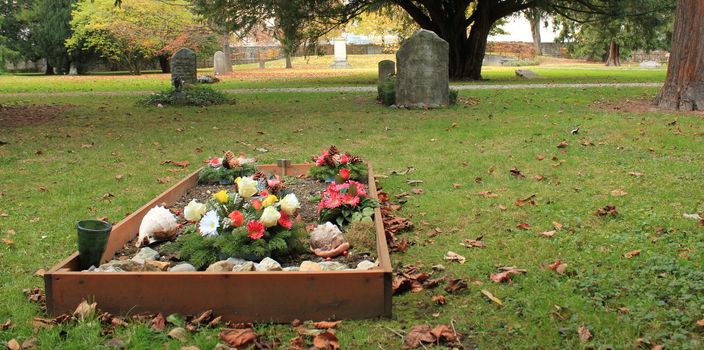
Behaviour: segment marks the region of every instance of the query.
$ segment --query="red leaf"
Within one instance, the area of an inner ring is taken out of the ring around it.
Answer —
[[[517,228],[525,230],[530,230],[531,228],[531,226],[529,224],[525,223],[519,223],[517,226]]]
[[[319,329],[326,329],[335,328],[343,321],[323,321],[319,322],[315,322],[313,323],[313,327]]]
[[[447,286],[445,287],[445,291],[452,294],[459,292],[465,289],[467,289],[467,283],[465,280],[461,279],[450,279]]]
[[[164,316],[160,313],[159,313],[151,320],[150,325],[151,328],[158,331],[163,331],[165,327],[165,320]]]
[[[578,333],[580,341],[584,343],[585,342],[589,341],[592,337],[592,335],[589,329],[583,324],[578,328]]]
[[[630,251],[624,254],[624,257],[629,258],[629,259],[635,256],[636,256],[640,255],[641,251],[642,250],[632,250],[634,251]]]
[[[327,331],[321,333],[317,335],[313,338],[313,345],[317,348],[321,350],[335,350],[340,349],[339,341],[337,337],[332,333]]]

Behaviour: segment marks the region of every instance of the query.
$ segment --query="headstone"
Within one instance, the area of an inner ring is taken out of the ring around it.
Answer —
[[[197,64],[195,52],[187,48],[180,48],[171,58],[170,63],[171,67],[172,81],[176,88],[176,80],[179,80],[183,83],[192,84],[196,84],[197,78]]]
[[[383,60],[378,63],[378,83],[380,84],[384,82],[389,76],[393,76],[396,74],[395,69],[395,62],[394,62],[390,60]]]
[[[640,63],[640,68],[651,69],[657,69],[661,68],[661,64],[655,61],[649,60],[648,60]]]
[[[522,78],[529,79],[536,79],[541,78],[543,77],[530,70],[520,70],[520,69],[515,71],[515,75]]]
[[[266,61],[262,59],[260,59],[259,62],[259,69],[265,69],[265,65]]]
[[[217,75],[221,75],[228,74],[229,72],[227,65],[228,65],[227,60],[226,54],[222,51],[217,51],[214,55],[214,73]]]
[[[77,65],[76,64],[72,62],[70,65],[69,73],[67,74],[72,75],[77,75],[79,74]]]
[[[337,38],[332,40],[334,47],[334,62],[330,67],[334,69],[340,69],[351,68],[351,66],[347,60],[346,43],[346,39],[342,38]]]
[[[396,90],[396,105],[412,108],[417,108],[447,106],[449,102],[449,44],[431,31],[421,29],[404,42],[396,54],[397,69]]]

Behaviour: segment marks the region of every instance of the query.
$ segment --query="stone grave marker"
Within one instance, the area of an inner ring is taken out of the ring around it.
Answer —
[[[175,82],[177,79],[186,84],[196,84],[197,78],[197,64],[195,52],[187,48],[180,48],[171,58],[170,62],[171,66],[172,82]]]
[[[231,72],[231,66],[229,70],[227,66],[227,64],[228,66],[226,54],[222,51],[217,51],[214,55],[214,73],[217,75],[222,75],[227,74]]]
[[[334,51],[334,62],[330,67],[334,69],[340,69],[351,68],[351,66],[347,60],[346,43],[346,39],[342,38],[333,39]]]
[[[645,61],[644,61],[639,64],[640,68],[651,69],[657,69],[661,68],[661,64],[655,61],[649,60]]]
[[[515,75],[526,79],[538,79],[543,77],[534,72],[530,70],[520,70],[520,69],[515,71]]]
[[[394,62],[390,60],[383,60],[378,63],[378,83],[380,84],[384,82],[389,76],[393,76],[396,74],[395,69],[395,62]]]
[[[410,38],[405,41],[396,54],[397,69],[396,90],[396,105],[412,108],[437,107],[449,105],[449,44],[431,31],[421,29]]]

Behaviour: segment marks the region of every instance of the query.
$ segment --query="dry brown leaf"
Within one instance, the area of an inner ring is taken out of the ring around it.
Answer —
[[[166,323],[164,316],[160,313],[159,313],[151,320],[150,325],[151,328],[157,331],[163,331],[165,327],[165,323]]]
[[[498,206],[500,210],[505,211],[507,210],[507,207],[505,205],[501,204],[498,205]]]
[[[164,184],[168,183],[174,179],[170,176],[165,176],[167,177],[159,177],[157,178],[157,182],[160,184]]]
[[[185,160],[183,161],[179,161],[167,160],[163,162],[162,161],[161,165],[168,164],[172,164],[176,166],[184,168],[189,166],[190,164],[190,162]]]
[[[512,283],[510,276],[519,274],[526,273],[526,270],[520,269],[515,268],[517,267],[501,267],[502,272],[491,274],[490,277],[491,280],[496,283],[507,282]]]
[[[48,192],[48,188],[44,186],[40,186],[39,188],[38,186],[38,190],[41,192]]]
[[[492,293],[487,290],[484,289],[480,291],[482,294],[495,303],[502,306],[503,304],[501,300],[493,295]]]
[[[467,289],[468,286],[466,281],[462,279],[450,279],[447,286],[445,287],[445,291],[451,294],[453,294],[461,291],[465,289]]]
[[[543,237],[549,238],[554,236],[556,233],[556,231],[553,230],[549,231],[545,231],[539,234]]]
[[[510,169],[510,174],[516,178],[519,179],[524,179],[525,177],[518,168],[514,167],[515,168]]]
[[[343,321],[323,321],[319,322],[315,322],[313,323],[313,327],[319,329],[327,329],[336,328]]]
[[[568,147],[569,143],[565,140],[564,140],[560,142],[559,142],[557,146],[557,148],[564,148]]]
[[[545,159],[545,156],[540,154],[539,154],[537,155],[536,156],[536,160],[541,161]]]
[[[10,350],[21,350],[21,346],[17,340],[16,339],[12,339],[7,342],[7,349]]]
[[[82,143],[81,148],[92,148],[94,145],[94,143],[90,143],[92,144],[83,144]]]
[[[633,250],[624,254],[624,257],[629,258],[629,259],[635,256],[636,256],[640,255],[641,251],[642,250]]]
[[[12,321],[8,319],[4,323],[0,324],[0,331],[3,331],[8,329],[12,327],[13,325]]]
[[[478,239],[465,239],[460,245],[464,246],[468,248],[474,248],[472,247],[481,248],[485,248],[486,246],[485,244]]]
[[[437,338],[437,342],[441,342],[443,341],[450,342],[454,342],[458,340],[459,336],[451,326],[446,324],[442,324],[435,327],[431,330],[431,334]]]
[[[697,326],[702,327],[704,327],[704,318],[700,320],[699,320],[696,322]]]
[[[462,185],[457,183],[453,183],[452,186],[455,189],[459,189],[463,186]]]
[[[41,268],[37,270],[34,275],[38,277],[43,277],[46,272],[45,269]]]
[[[290,341],[290,346],[291,350],[304,350],[307,348],[305,339],[299,335],[294,338],[293,337]]]
[[[119,181],[123,180],[124,176],[123,174],[117,174],[115,177],[116,180]]]
[[[517,226],[517,228],[525,230],[530,230],[531,228],[531,226],[529,224],[525,223],[519,223]]]
[[[546,178],[544,176],[540,175],[536,175],[532,178],[536,181],[542,181]]]
[[[9,246],[14,244],[14,241],[7,238],[3,238],[2,241],[5,245]]]
[[[190,324],[198,325],[203,323],[207,321],[211,317],[213,313],[212,309],[210,309],[203,312],[198,316],[192,320],[191,320]]]
[[[611,196],[617,197],[622,196],[628,195],[627,194],[627,192],[623,189],[616,189],[611,191]]]
[[[317,349],[324,350],[335,350],[340,349],[339,341],[337,337],[332,333],[327,331],[321,333],[317,335],[313,338],[313,344]]]
[[[583,324],[578,328],[578,333],[580,341],[584,343],[589,341],[592,337],[592,335],[590,331],[586,326],[587,325]]]
[[[23,350],[27,350],[35,348],[38,342],[38,339],[33,337],[32,338],[26,339],[26,340],[22,342],[21,347]]]
[[[232,347],[239,348],[252,343],[257,339],[257,335],[252,328],[246,328],[244,329],[227,329],[222,331],[219,335],[220,340],[225,342]]]
[[[566,270],[567,266],[568,265],[562,262],[558,259],[553,263],[548,265],[548,268],[555,271],[560,274],[564,274]]]
[[[420,195],[420,194],[424,193],[423,189],[418,188],[414,188],[410,190],[410,192],[416,195]]]
[[[523,199],[517,199],[515,203],[517,207],[518,206],[521,207],[527,204],[534,206],[537,204],[535,200],[536,196],[535,194],[532,195]]]
[[[411,328],[408,332],[404,338],[404,344],[406,348],[412,349],[420,347],[424,343],[433,343],[436,341],[436,337],[431,333],[431,327],[427,325],[416,325]]]
[[[494,198],[498,197],[498,195],[489,191],[480,191],[482,192],[477,192],[476,195],[478,195],[482,196],[486,198]]]
[[[97,305],[97,303],[95,302],[89,304],[86,300],[83,300],[77,307],[74,312],[73,315],[81,319],[85,319],[89,317],[95,313]]]
[[[464,264],[466,262],[466,258],[463,256],[451,251],[448,251],[444,257],[444,260],[452,261],[456,261],[460,263],[460,264]]]
[[[445,305],[446,303],[447,302],[445,297],[441,295],[435,295],[431,297],[432,302],[439,304],[437,305]]]
[[[628,175],[636,177],[641,177],[645,175],[645,173],[639,172],[629,172]]]
[[[182,342],[186,342],[188,339],[188,334],[186,330],[181,327],[177,327],[168,332],[167,336],[178,340]]]
[[[556,221],[553,221],[552,224],[556,231],[557,229],[558,231],[562,229],[563,228],[563,224],[560,223]]]
[[[614,205],[606,205],[605,207],[601,208],[598,209],[596,213],[599,216],[610,216],[614,217],[618,215],[618,211]]]

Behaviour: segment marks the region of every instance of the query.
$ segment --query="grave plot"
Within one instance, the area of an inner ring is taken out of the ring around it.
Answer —
[[[216,158],[114,226],[100,266],[80,272],[77,252],[50,270],[45,276],[48,312],[52,314],[70,312],[83,299],[94,300],[106,311],[116,314],[147,312],[194,314],[209,309],[226,320],[240,322],[288,322],[295,319],[353,319],[391,315],[391,268],[380,210],[376,204],[377,194],[371,166],[332,147],[315,159],[317,164],[254,165],[242,156],[236,158],[231,153],[221,158]]]

